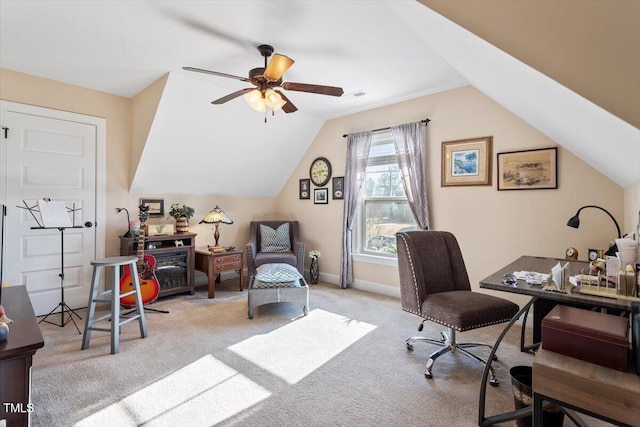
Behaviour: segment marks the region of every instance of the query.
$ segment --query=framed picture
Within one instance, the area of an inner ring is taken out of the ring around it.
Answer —
[[[319,188],[314,190],[314,204],[328,204],[328,188]]]
[[[492,136],[453,141],[442,142],[441,186],[478,186],[491,185],[492,173],[491,163],[492,155]]]
[[[332,199],[336,200],[340,200],[344,199],[344,177],[333,177],[332,180]]]
[[[557,147],[519,151],[497,153],[497,168],[498,190],[519,190],[542,189],[558,189],[557,168]]]
[[[154,217],[160,217],[164,216],[164,199],[152,199],[140,198],[140,204],[148,207],[149,208],[148,212],[149,216]]]
[[[299,199],[310,199],[310,179],[300,179],[299,182]]]

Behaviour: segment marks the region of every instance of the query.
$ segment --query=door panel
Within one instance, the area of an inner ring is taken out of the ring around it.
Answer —
[[[87,306],[91,277],[90,261],[96,258],[96,227],[84,228],[84,222],[96,222],[96,210],[97,178],[96,174],[98,129],[94,123],[86,123],[73,119],[52,117],[11,109],[5,109],[3,126],[9,127],[9,136],[6,140],[4,170],[6,202],[7,207],[5,265],[4,280],[14,285],[26,285],[37,315],[47,314],[61,302],[61,274],[64,270],[64,290],[65,302],[72,308]],[[52,228],[44,229],[38,228],[42,221],[38,212],[17,207],[37,208],[37,201],[43,198],[65,202],[74,226],[64,229]]]

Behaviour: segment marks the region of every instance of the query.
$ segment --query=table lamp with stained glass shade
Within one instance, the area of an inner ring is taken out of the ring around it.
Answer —
[[[229,224],[233,224],[233,220],[230,219],[227,214],[223,211],[217,206],[209,212],[199,223],[211,224],[215,224],[214,238],[215,238],[215,246],[209,246],[209,250],[212,252],[223,252],[226,248],[223,246],[219,246],[218,243],[220,235],[219,228],[219,223]]]

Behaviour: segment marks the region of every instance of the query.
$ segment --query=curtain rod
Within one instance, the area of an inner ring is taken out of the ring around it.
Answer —
[[[389,130],[392,128],[390,127],[384,127],[386,128],[381,128],[372,130],[372,132],[376,132],[380,131]],[[428,125],[428,124],[431,120],[427,118],[420,121],[426,125],[424,126]],[[343,134],[343,138],[345,138],[350,134]]]

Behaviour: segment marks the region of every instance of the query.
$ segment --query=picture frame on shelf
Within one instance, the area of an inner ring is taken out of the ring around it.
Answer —
[[[163,217],[165,213],[164,208],[164,199],[160,199],[140,198],[140,205],[149,207],[148,213],[150,217]]]
[[[523,190],[546,189],[558,189],[558,174],[557,147],[545,148],[497,153],[497,184],[498,190]]]
[[[314,204],[328,204],[328,188],[324,187],[326,188],[322,188],[314,189]]]
[[[332,180],[332,199],[337,200],[343,200],[344,198],[344,177],[333,177]]]
[[[448,141],[442,142],[441,163],[441,186],[492,186],[492,136],[484,136],[486,137],[471,138],[462,140]]]
[[[310,199],[310,179],[300,179],[299,182],[299,199],[303,200],[307,200]]]

